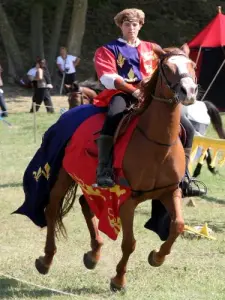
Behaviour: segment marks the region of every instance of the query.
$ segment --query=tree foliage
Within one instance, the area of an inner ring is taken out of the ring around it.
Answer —
[[[78,71],[81,77],[87,77],[91,71],[93,55],[97,47],[117,37],[120,33],[119,29],[114,25],[113,19],[117,12],[128,7],[136,7],[144,10],[146,15],[146,22],[140,34],[141,38],[147,40],[154,40],[163,46],[180,45],[189,40],[210,21],[216,14],[216,5],[225,5],[225,1],[211,0],[115,0],[33,0],[27,1],[15,0],[0,0],[0,60],[3,65],[6,72],[9,68],[19,74],[23,72],[33,64],[36,55],[44,55],[49,62],[50,71],[54,72],[55,60],[60,45],[68,45],[73,54],[80,54],[82,59]],[[89,5],[79,12],[80,6],[82,2]],[[77,4],[79,9],[75,8]],[[84,29],[85,33],[83,38]]]

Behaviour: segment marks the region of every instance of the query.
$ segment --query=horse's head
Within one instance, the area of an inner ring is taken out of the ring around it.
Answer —
[[[66,85],[65,83],[65,87],[68,93],[68,95],[69,109],[83,104],[83,97],[81,89],[78,83],[77,82],[73,82],[72,85]]]
[[[195,64],[189,57],[189,53],[190,51],[187,43],[180,48],[168,48],[158,51],[159,59],[159,74],[161,79],[158,83],[158,91],[159,97],[162,97],[166,99],[170,98],[171,102],[178,103],[180,102],[185,105],[189,105],[193,103],[196,99],[198,91],[198,87],[196,81],[195,68]]]
[[[65,85],[69,93],[69,99],[68,97],[69,107],[70,109],[77,106],[85,104],[90,104],[97,95],[97,93],[93,90],[89,88],[84,86],[80,86],[77,82],[73,82],[73,84],[69,86],[70,85]]]

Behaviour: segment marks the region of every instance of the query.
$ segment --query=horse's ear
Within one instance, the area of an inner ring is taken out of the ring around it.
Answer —
[[[190,52],[190,49],[187,43],[186,43],[182,45],[180,49],[186,54],[186,56],[190,57],[189,56]]]
[[[153,50],[158,57],[160,58],[166,54],[166,52],[161,48],[162,47],[157,44],[153,43],[152,46],[153,46]]]
[[[73,82],[71,87],[73,92],[80,92],[80,87],[77,81],[75,81]]]
[[[68,90],[71,91],[71,85],[65,84],[64,83],[64,87]]]

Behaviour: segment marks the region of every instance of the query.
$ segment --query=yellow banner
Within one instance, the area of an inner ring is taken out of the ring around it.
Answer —
[[[223,139],[215,139],[206,137],[196,136],[195,135],[193,142],[192,150],[190,160],[190,166],[191,168],[193,164],[195,160],[196,161],[202,164],[203,164],[205,155],[206,155],[208,149],[210,149],[212,157],[211,167],[212,166],[213,168],[217,164],[218,166],[222,166],[225,162],[225,140]],[[199,150],[201,153],[196,160],[196,155]]]

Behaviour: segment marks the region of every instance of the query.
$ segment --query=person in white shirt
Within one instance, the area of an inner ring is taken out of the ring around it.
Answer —
[[[27,75],[29,79],[31,82],[34,81],[35,75],[36,77],[37,67],[36,66],[28,70]]]
[[[60,56],[57,57],[56,63],[59,71],[59,75],[62,77],[63,77],[63,73],[65,73],[64,82],[63,81],[63,86],[68,85],[72,85],[72,84],[76,79],[76,67],[80,62],[80,58],[77,57],[72,55],[68,54],[67,50],[65,47],[61,47],[60,50]]]
[[[34,89],[33,90],[32,105],[30,111],[32,114],[33,110],[33,103],[37,102],[36,101],[37,91],[37,83],[36,78],[35,80],[36,75],[39,65],[38,60],[40,60],[40,59],[39,55],[36,59],[36,61],[32,68],[28,70],[27,74],[26,74],[29,81],[30,86]]]

